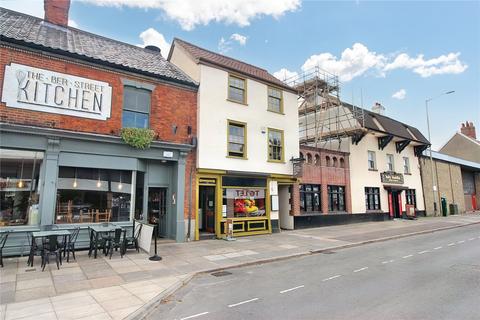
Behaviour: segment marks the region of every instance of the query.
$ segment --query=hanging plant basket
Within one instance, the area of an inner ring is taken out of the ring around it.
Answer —
[[[120,132],[121,138],[129,145],[135,148],[140,149],[148,149],[155,136],[155,132],[152,129],[136,128],[122,128]]]

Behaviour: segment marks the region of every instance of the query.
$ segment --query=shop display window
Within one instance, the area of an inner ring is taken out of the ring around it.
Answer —
[[[329,186],[327,187],[328,195],[328,202],[329,212],[344,212],[345,210],[345,187],[343,186]]]
[[[266,200],[265,195],[267,191],[263,188],[223,188],[223,218],[243,218],[266,217]]]
[[[0,226],[33,225],[38,225],[40,220],[38,207],[39,195],[39,185],[40,170],[43,160],[43,153],[39,152],[7,149],[0,149]]]
[[[88,168],[60,167],[58,176],[57,189],[56,223],[82,223],[113,222],[130,221],[130,213],[132,185],[132,171]]]

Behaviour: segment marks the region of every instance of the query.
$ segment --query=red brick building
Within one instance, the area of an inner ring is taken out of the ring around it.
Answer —
[[[199,86],[179,69],[164,59],[159,49],[154,47],[141,48],[67,26],[69,1],[55,1],[45,0],[45,20],[0,8],[0,131],[1,171],[0,198],[1,202],[0,225],[18,228],[36,228],[40,225],[63,224],[82,225],[107,221],[130,225],[132,220],[159,221],[159,231],[163,236],[183,241],[187,232],[188,218],[194,218],[189,207],[194,207],[195,162],[197,90]],[[122,128],[135,128],[143,140],[153,134],[153,141],[146,148],[129,146],[122,137]]]

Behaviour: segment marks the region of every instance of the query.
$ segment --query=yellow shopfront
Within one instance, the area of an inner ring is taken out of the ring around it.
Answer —
[[[197,175],[197,199],[198,207],[196,218],[197,223],[196,232],[196,240],[202,239],[221,238],[226,237],[227,227],[227,220],[233,224],[233,232],[234,236],[240,236],[271,233],[270,207],[269,180],[269,176],[235,175],[229,175],[224,172],[216,171],[200,171]]]

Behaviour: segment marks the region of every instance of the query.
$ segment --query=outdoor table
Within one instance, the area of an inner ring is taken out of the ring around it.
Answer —
[[[90,245],[89,256],[91,255],[92,247],[92,242],[95,241],[94,256],[95,260],[97,257],[97,251],[98,247],[97,245],[100,233],[101,234],[108,234],[115,231],[117,229],[122,229],[120,228],[122,227],[111,224],[107,225],[94,225],[90,227],[93,231],[90,235]]]
[[[29,261],[30,261],[32,268],[33,266],[33,261],[34,257],[32,253],[32,249],[34,245],[35,247],[35,240],[38,238],[45,238],[51,236],[63,236],[63,240],[65,245],[67,242],[67,237],[69,237],[71,233],[67,230],[49,230],[47,231],[36,231],[32,232],[32,240],[30,253],[29,257],[30,257]],[[64,250],[65,252],[65,247]]]

